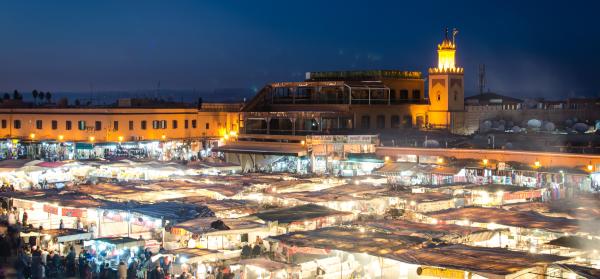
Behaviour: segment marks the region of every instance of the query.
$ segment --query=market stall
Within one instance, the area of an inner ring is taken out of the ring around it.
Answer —
[[[240,250],[243,246],[272,235],[268,226],[255,221],[240,219],[221,219],[210,217],[208,218],[199,218],[176,224],[171,229],[172,240],[177,241],[180,247],[212,249]]]
[[[50,251],[56,251],[61,255],[67,255],[69,247],[81,247],[84,240],[89,240],[93,237],[92,233],[81,230],[73,229],[33,229],[21,231],[20,236],[22,238],[28,243],[33,243],[31,237],[36,238],[35,242],[37,246]],[[79,251],[79,249],[75,249],[75,251]]]

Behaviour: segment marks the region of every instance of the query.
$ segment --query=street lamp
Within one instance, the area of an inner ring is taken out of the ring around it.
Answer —
[[[92,144],[95,140],[95,137],[94,136],[90,136],[89,139],[89,140]]]
[[[31,133],[29,136],[31,140],[34,140],[36,136],[34,133]]]
[[[538,160],[537,159],[534,163],[534,166],[537,168],[541,167],[541,162]]]
[[[587,166],[587,170],[591,172],[594,170],[594,167],[591,163],[591,161]]]
[[[444,159],[442,157],[438,157],[437,160],[437,164],[441,164],[444,163]]]
[[[487,166],[489,162],[488,159],[483,159],[482,161],[484,166]]]
[[[118,141],[120,144],[123,140],[123,136],[118,136]]]
[[[59,141],[63,141],[64,140],[64,136],[63,135],[59,135],[58,138]]]
[[[166,139],[166,135],[163,134],[161,137],[162,140],[164,141]]]

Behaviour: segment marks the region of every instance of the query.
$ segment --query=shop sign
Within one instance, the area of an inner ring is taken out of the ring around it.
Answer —
[[[72,217],[80,218],[84,217],[84,211],[80,209],[72,208],[63,208],[61,214],[63,215],[61,216]]]
[[[29,201],[16,199],[13,199],[13,207],[19,208],[27,210],[33,210],[33,203]]]
[[[353,135],[349,136],[343,135],[316,135],[310,137],[312,144],[338,143],[357,144],[374,144],[376,140],[377,136],[367,135]]]
[[[51,214],[58,215],[58,207],[46,204],[44,204],[43,207],[43,211]]]
[[[448,269],[439,268],[431,267],[418,267],[417,270],[417,275],[421,276],[425,276],[439,278],[452,278],[461,279],[465,278],[465,273],[464,271]]]
[[[503,198],[505,201],[514,200],[523,200],[527,199],[540,198],[542,195],[541,190],[532,190],[528,191],[521,191],[509,193],[504,193]]]

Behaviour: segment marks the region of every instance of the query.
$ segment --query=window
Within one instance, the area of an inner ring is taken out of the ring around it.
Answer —
[[[363,115],[361,119],[361,128],[364,129],[369,129],[370,127],[370,116],[366,115]]]
[[[440,101],[441,100],[441,96],[438,92],[437,99],[437,101]]]
[[[129,121],[129,130],[134,130],[134,121]]]
[[[184,122],[184,128],[187,129],[188,129],[188,125],[189,127],[188,123],[189,124],[188,122],[190,121],[186,120]]]
[[[454,99],[456,102],[457,98],[457,92],[454,92]]]
[[[384,129],[385,127],[385,116],[383,115],[378,115],[376,119],[377,127],[377,129]]]
[[[403,100],[407,100],[408,98],[408,90],[404,89],[400,90],[400,99]]]
[[[160,124],[158,120],[154,120],[153,122],[152,120],[152,125],[153,129],[159,129]]]
[[[196,120],[192,120],[191,123],[191,125],[193,129],[197,128],[197,121]]]
[[[418,100],[422,97],[421,96],[420,90],[413,90],[412,93],[412,98]]]
[[[178,121],[176,120],[172,120],[172,129],[177,129],[178,127]]]
[[[210,129],[210,125],[207,121],[207,123],[205,123],[205,129],[208,130]]]
[[[403,127],[407,128],[411,128],[412,126],[412,116],[410,115],[404,115],[403,118],[402,123]]]
[[[1,124],[3,129],[7,128],[7,120],[6,119],[2,119]]]
[[[390,94],[390,99],[392,100],[396,100],[396,91],[395,89],[391,89]]]
[[[14,120],[14,121],[13,125],[15,129],[20,129],[21,127],[21,121],[19,120]]]
[[[41,120],[36,120],[36,129],[42,129],[43,127],[43,121]]]
[[[167,129],[167,121],[165,120],[161,120],[160,123],[160,128],[163,129]]]
[[[146,130],[147,126],[147,122],[144,120],[142,121],[141,122],[141,128],[142,130]]]
[[[52,130],[54,130],[58,129],[58,122],[56,120],[52,120],[51,122]]]
[[[81,130],[85,130],[86,128],[86,122],[84,121],[78,121],[78,129]]]
[[[98,131],[102,130],[102,122],[100,121],[95,121],[95,130]]]
[[[117,121],[113,121],[113,131],[118,131],[119,129],[119,122]]]
[[[400,128],[401,126],[400,117],[397,115],[392,115],[391,118],[391,128]]]
[[[71,130],[72,128],[72,121],[67,121],[66,120],[65,125],[66,130]]]

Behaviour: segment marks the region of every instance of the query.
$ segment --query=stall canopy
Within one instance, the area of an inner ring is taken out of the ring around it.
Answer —
[[[209,217],[210,218],[198,218],[177,224],[172,227],[175,229],[181,229],[190,233],[203,235],[218,234],[240,234],[258,230],[267,227],[263,224],[249,220],[239,219],[221,219]]]
[[[280,224],[288,224],[299,221],[314,219],[332,216],[349,215],[353,213],[339,211],[331,209],[330,208],[314,204],[307,204],[288,208],[262,212],[252,215],[264,221],[269,222],[274,222],[276,221]]]
[[[35,229],[37,230],[33,230],[26,232],[21,232],[21,237],[30,236],[49,236],[55,238],[57,238],[57,242],[68,242],[73,241],[88,240],[92,238],[92,234],[93,233],[75,229],[49,229],[39,230]]]
[[[337,250],[355,253],[366,253],[375,256],[385,256],[392,253],[398,253],[412,249],[416,249],[422,247],[428,240],[424,238],[407,235],[399,235],[369,230],[361,230],[356,227],[328,227],[310,231],[303,231],[282,235],[269,237],[269,239],[275,240],[289,246],[291,252],[304,250],[298,248],[304,248],[308,247],[329,250]]]
[[[110,210],[130,211],[154,218],[168,220],[174,223],[181,222],[200,217],[213,217],[214,213],[208,207],[174,202],[143,203],[137,203],[133,202],[127,203],[120,203],[112,202],[108,205],[103,207],[103,209]]]
[[[546,244],[564,247],[577,249],[589,251],[600,250],[600,242],[596,239],[590,239],[577,236],[565,236],[552,240]]]
[[[384,220],[366,221],[355,223],[358,225],[370,229],[382,230],[393,234],[410,235],[417,236],[428,239],[440,239],[446,241],[455,243],[464,241],[473,242],[485,241],[491,239],[496,232],[496,231],[473,227],[461,226],[450,224],[432,224],[412,222],[405,220],[398,219],[394,220]]]
[[[555,267],[568,271],[575,273],[577,275],[587,279],[595,279],[600,278],[600,269],[571,264],[556,264],[551,266]]]
[[[178,249],[169,250],[161,254],[169,254],[186,259],[185,262],[190,264],[206,262],[207,261],[215,261],[224,258],[222,252],[215,250],[204,249],[192,248],[180,248]]]
[[[281,270],[292,270],[296,268],[297,268],[297,266],[285,263],[273,261],[265,258],[256,258],[254,259],[246,259],[239,261],[240,265],[258,267],[269,272],[275,272]]]
[[[102,238],[94,239],[93,241],[106,243],[107,244],[113,245],[118,249],[126,249],[130,247],[142,247],[145,245],[145,241],[127,237],[111,237],[107,238]]]
[[[215,148],[212,149],[215,151],[229,153],[255,154],[272,155],[277,155],[290,156],[301,157],[307,155],[306,148],[300,145],[292,145],[290,144],[286,145],[260,144],[260,145],[241,143],[232,143],[226,145]]]
[[[563,218],[559,217],[550,217],[531,211],[527,212],[503,210],[504,209],[488,208],[468,207],[466,208],[452,209],[430,213],[429,216],[436,219],[449,221],[454,220],[458,221],[467,220],[471,222],[484,223],[495,223],[507,226],[531,229],[540,229],[552,232],[571,233],[583,232],[596,233],[599,231],[594,231],[592,227],[587,226],[583,226],[581,220]]]
[[[424,266],[439,267],[473,272],[488,278],[501,278],[531,268],[540,267],[557,262],[566,260],[569,258],[548,254],[535,254],[499,248],[476,247],[456,244],[456,245],[444,246],[414,250],[410,250],[406,252],[394,255],[394,259],[404,262]]]

